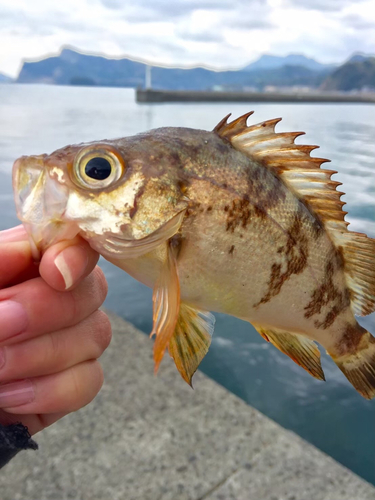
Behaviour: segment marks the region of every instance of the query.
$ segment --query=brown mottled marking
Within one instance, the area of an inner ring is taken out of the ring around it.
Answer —
[[[231,254],[233,254],[233,252],[235,248],[235,247],[233,244],[230,248],[228,253]]]
[[[264,178],[265,174],[265,173],[261,168],[257,168],[252,172],[251,179],[251,183],[253,184],[260,181]]]
[[[208,206],[207,208],[207,212],[211,211],[213,207],[212,206]]]
[[[180,253],[183,241],[183,238],[181,234],[180,233],[176,233],[171,239],[170,237],[169,244],[170,248],[172,249],[176,258],[178,258],[178,257]]]
[[[141,187],[138,191],[134,199],[134,206],[130,209],[129,214],[130,218],[132,219],[135,215],[137,213],[138,207],[138,201],[143,195],[145,191],[145,186],[141,186]]]
[[[198,214],[199,213],[203,213],[205,209],[201,202],[198,202],[194,200],[190,200],[188,206],[188,207],[185,212],[185,217],[194,216]]]
[[[315,218],[314,219],[311,226],[314,232],[314,237],[317,238],[321,235],[324,230],[323,226],[319,220]]]
[[[135,215],[138,209],[137,202],[138,201],[134,200],[134,206],[130,209],[129,214],[130,218],[133,218]]]
[[[250,200],[257,200],[257,205],[264,210],[272,208],[280,202],[285,200],[287,191],[282,183],[276,177],[270,178],[268,170],[266,165],[260,165],[251,170],[251,175],[248,179],[247,194]]]
[[[359,344],[363,337],[367,332],[364,328],[357,323],[353,324],[347,324],[347,326],[343,333],[343,334],[336,346],[337,354],[339,355],[343,355],[356,352]],[[369,338],[372,339],[372,337]]]
[[[172,164],[177,164],[181,163],[181,159],[179,154],[177,154],[179,153],[174,151],[170,153],[170,157],[172,161],[173,160]]]
[[[326,329],[333,324],[337,316],[341,311],[340,307],[336,305],[334,305],[331,310],[327,313],[325,317],[322,321],[316,320],[315,319],[314,324],[317,328]]]
[[[252,217],[264,218],[267,217],[267,212],[262,208],[258,206],[251,205],[249,200],[246,198],[241,199],[236,199],[232,201],[232,206],[230,207],[226,205],[224,209],[228,214],[226,224],[226,230],[232,232],[238,227],[246,228],[249,222]]]
[[[341,291],[334,285],[333,279],[335,268],[332,261],[329,261],[326,266],[324,282],[316,289],[314,291],[310,301],[304,309],[305,311],[305,319],[321,313],[323,307],[331,303],[331,308],[328,312],[323,320],[315,320],[314,323],[317,328],[326,329],[332,325],[338,315],[339,314],[350,305],[350,293],[348,289]],[[335,259],[336,267],[339,271],[341,264],[341,259]],[[338,254],[334,254],[333,258]]]
[[[320,313],[322,308],[330,301],[335,300],[337,296],[338,292],[333,283],[332,277],[333,279],[334,270],[332,262],[328,262],[326,266],[325,273],[325,280],[318,288],[314,290],[311,301],[307,305],[304,309],[305,311],[304,318],[309,318],[314,315]]]
[[[345,261],[343,253],[343,249],[342,246],[339,246],[336,248],[337,252],[337,263],[339,268],[342,269],[343,269],[345,265]]]
[[[270,278],[268,284],[268,291],[255,306],[255,307],[263,303],[268,302],[271,298],[279,293],[284,282],[287,278],[286,273],[281,273],[281,264],[273,263],[271,269],[271,273]]]
[[[287,234],[288,238],[285,247],[279,247],[277,252],[286,260],[286,270],[282,272],[282,263],[273,263],[271,267],[271,272],[268,284],[268,289],[264,296],[253,306],[256,307],[267,302],[279,293],[285,281],[293,274],[299,274],[304,270],[307,265],[308,251],[308,241],[303,232],[303,221],[301,212],[297,212],[294,217],[293,222],[289,229]]]
[[[266,212],[263,208],[256,206],[254,206],[254,212],[257,217],[263,218],[267,217],[267,213]]]
[[[226,226],[226,230],[233,233],[235,229],[239,226],[246,228],[250,218],[251,214],[251,210],[250,203],[248,199],[236,199],[232,201],[232,206],[230,209],[228,206],[228,214]]]
[[[186,181],[181,181],[180,179],[177,184],[182,194],[184,194],[186,193],[188,189],[188,185],[187,185]]]

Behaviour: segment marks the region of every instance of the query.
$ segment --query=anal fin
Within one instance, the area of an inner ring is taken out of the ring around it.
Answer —
[[[191,381],[194,374],[203,358],[206,354],[209,348],[214,327],[215,319],[211,313],[202,311],[181,303],[179,316],[176,325],[175,330],[168,347],[170,356],[174,359],[177,368],[184,380],[190,385],[192,385]]]
[[[296,363],[302,367],[314,377],[321,380],[325,380],[324,373],[321,366],[320,359],[320,353],[318,347],[315,342],[301,335],[293,333],[289,333],[275,328],[271,329],[265,328],[259,325],[253,325],[257,330],[261,336],[270,342],[282,352],[287,355]]]

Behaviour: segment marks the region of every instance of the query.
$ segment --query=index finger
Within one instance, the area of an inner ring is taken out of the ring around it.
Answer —
[[[0,232],[0,288],[1,288],[25,279],[29,279],[38,275],[38,268],[34,265],[26,232],[22,225]]]

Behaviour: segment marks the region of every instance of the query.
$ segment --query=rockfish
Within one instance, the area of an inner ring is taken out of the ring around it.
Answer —
[[[29,235],[35,259],[53,243],[79,234],[106,259],[153,289],[153,324],[155,369],[157,370],[167,348],[183,378],[190,384],[193,375],[209,348],[214,327],[213,311],[229,314],[250,322],[263,337],[318,379],[324,380],[317,343],[322,345],[358,392],[369,399],[375,396],[375,338],[357,323],[354,315],[366,315],[375,310],[375,241],[364,234],[348,231],[337,182],[330,180],[334,171],[321,168],[321,164],[329,160],[309,156],[315,146],[295,144],[295,139],[303,132],[275,133],[275,127],[280,118],[247,127],[248,114],[228,123],[229,114],[211,132],[186,128],[161,128],[129,137],[68,146],[47,155],[22,157],[14,163],[13,178],[17,212]]]

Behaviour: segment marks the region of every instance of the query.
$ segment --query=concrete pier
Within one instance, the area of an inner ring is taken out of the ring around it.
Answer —
[[[94,402],[80,411],[68,416],[36,436],[41,450],[21,453],[0,472],[0,500],[292,500],[375,500],[375,488],[294,434],[284,429],[200,373],[194,377],[195,390],[190,389],[182,380],[168,356],[163,362],[158,377],[153,377],[152,343],[146,336],[115,315],[110,315],[113,326],[113,341],[102,359],[106,380],[104,387]]]
[[[183,102],[252,102],[275,103],[370,103],[375,104],[375,93],[361,94],[327,93],[322,92],[306,93],[259,92],[236,92],[214,91],[192,91],[141,89],[137,89],[136,94],[136,102],[141,103]]]

